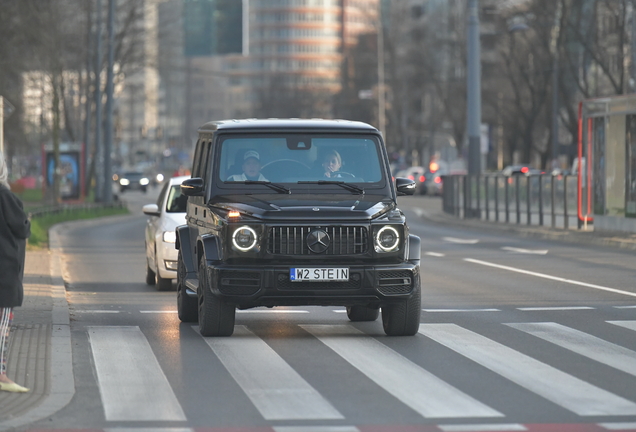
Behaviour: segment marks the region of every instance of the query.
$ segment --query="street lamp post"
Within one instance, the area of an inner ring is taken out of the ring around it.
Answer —
[[[468,9],[467,52],[467,114],[468,156],[468,184],[465,193],[468,206],[465,210],[464,217],[469,218],[480,218],[479,209],[473,209],[472,202],[473,194],[479,194],[479,178],[481,171],[481,101],[480,64],[481,60],[480,53],[480,34],[478,8],[478,0],[469,0]]]
[[[552,115],[551,134],[552,140],[551,144],[552,150],[552,164],[556,163],[559,151],[558,152],[559,141],[558,137],[559,131],[559,102],[558,95],[559,65],[558,39],[560,31],[560,23],[562,11],[562,5],[560,1],[557,4],[557,11],[556,11],[554,24],[552,31],[550,45],[553,63],[552,72]]]
[[[386,140],[385,121],[385,95],[384,86],[385,76],[384,65],[384,39],[382,17],[382,13],[381,2],[378,2],[378,20],[377,41],[378,73],[378,121],[379,129],[384,139]]]
[[[480,35],[478,9],[478,0],[469,0],[468,11],[467,54],[467,130],[469,150],[468,170],[468,174],[475,177],[481,173],[480,136],[481,113],[480,52]]]

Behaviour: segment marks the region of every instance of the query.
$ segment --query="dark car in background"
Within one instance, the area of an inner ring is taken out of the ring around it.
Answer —
[[[128,171],[123,173],[119,176],[118,181],[121,194],[122,193],[129,190],[139,190],[144,193],[146,193],[150,181],[149,177],[142,172],[136,171]]]

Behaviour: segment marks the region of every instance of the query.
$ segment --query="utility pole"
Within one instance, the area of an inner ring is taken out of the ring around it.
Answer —
[[[559,138],[558,140],[559,128],[559,99],[558,95],[559,85],[559,57],[558,42],[560,31],[560,24],[562,12],[562,4],[560,0],[558,0],[554,24],[552,30],[550,47],[552,55],[552,59],[553,63],[552,68],[552,120],[551,129],[552,164],[556,163],[558,156]],[[554,166],[549,166],[551,170]]]
[[[102,0],[97,0],[97,17],[96,50],[95,81],[96,124],[95,149],[93,162],[95,167],[95,202],[103,202],[103,185],[104,173],[102,139],[102,103],[101,84],[102,28]]]
[[[469,0],[468,7],[467,52],[467,114],[468,156],[468,180],[466,189],[464,193],[469,204],[465,211],[464,218],[481,218],[480,210],[473,207],[473,195],[478,197],[479,191],[479,177],[481,173],[481,79],[480,34],[478,4],[478,0]]]
[[[378,60],[378,119],[379,129],[385,141],[386,141],[385,121],[385,96],[384,83],[385,79],[384,60],[384,38],[382,16],[382,2],[378,2],[378,29],[377,44],[378,50],[377,54]]]
[[[106,94],[107,98],[106,105],[106,117],[104,133],[104,192],[103,196],[105,204],[111,204],[113,200],[112,189],[112,162],[111,155],[113,144],[113,103],[114,57],[114,30],[115,8],[116,0],[109,0],[108,23],[108,58],[107,73]]]
[[[469,150],[468,161],[468,174],[475,177],[481,173],[480,131],[481,121],[481,97],[480,38],[480,34],[478,8],[478,0],[469,0],[468,7],[467,58],[467,130]]]

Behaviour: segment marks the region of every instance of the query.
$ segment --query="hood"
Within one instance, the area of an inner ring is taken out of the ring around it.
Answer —
[[[273,220],[292,220],[297,221],[310,220],[314,221],[327,219],[342,220],[371,220],[395,208],[395,203],[389,198],[384,195],[356,195],[334,194],[295,194],[291,195],[275,194],[262,194],[260,195],[228,195],[218,196],[209,204],[213,207],[221,208],[225,210],[237,210],[244,214],[266,221]]]
[[[170,213],[165,212],[163,215],[161,224],[164,231],[173,231],[177,228],[175,227],[186,224],[186,212]]]

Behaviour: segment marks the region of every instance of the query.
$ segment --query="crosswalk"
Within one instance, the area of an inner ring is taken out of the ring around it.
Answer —
[[[504,424],[509,414],[503,406],[493,406],[492,399],[482,400],[474,388],[462,388],[462,380],[448,380],[425,367],[428,350],[440,349],[475,368],[475,373],[486,371],[510,382],[516,390],[521,389],[581,418],[610,418],[606,430],[626,430],[615,425],[636,426],[636,396],[614,394],[597,381],[564,370],[563,363],[546,355],[533,356],[533,351],[504,345],[492,334],[486,335],[458,324],[445,322],[420,323],[419,334],[409,341],[423,349],[410,351],[408,356],[392,348],[392,339],[365,333],[351,324],[298,324],[298,329],[317,341],[317,349],[342,360],[338,365],[348,365],[377,388],[425,419],[463,420],[476,419]],[[201,338],[262,418],[269,421],[325,420],[347,424],[341,407],[320,392],[308,371],[286,358],[268,338],[261,337],[247,325],[237,325],[231,338]],[[105,420],[110,421],[186,421],[186,416],[167,376],[176,371],[164,371],[143,331],[138,326],[92,326],[87,329]],[[553,322],[499,323],[497,331],[513,332],[559,350],[559,357],[568,355],[587,368],[590,377],[599,366],[614,370],[618,379],[636,377],[636,353],[633,349],[565,325]],[[604,321],[602,335],[618,331],[629,340],[635,340],[636,320]],[[325,367],[325,380],[331,371]],[[625,417],[625,424],[615,421]]]

